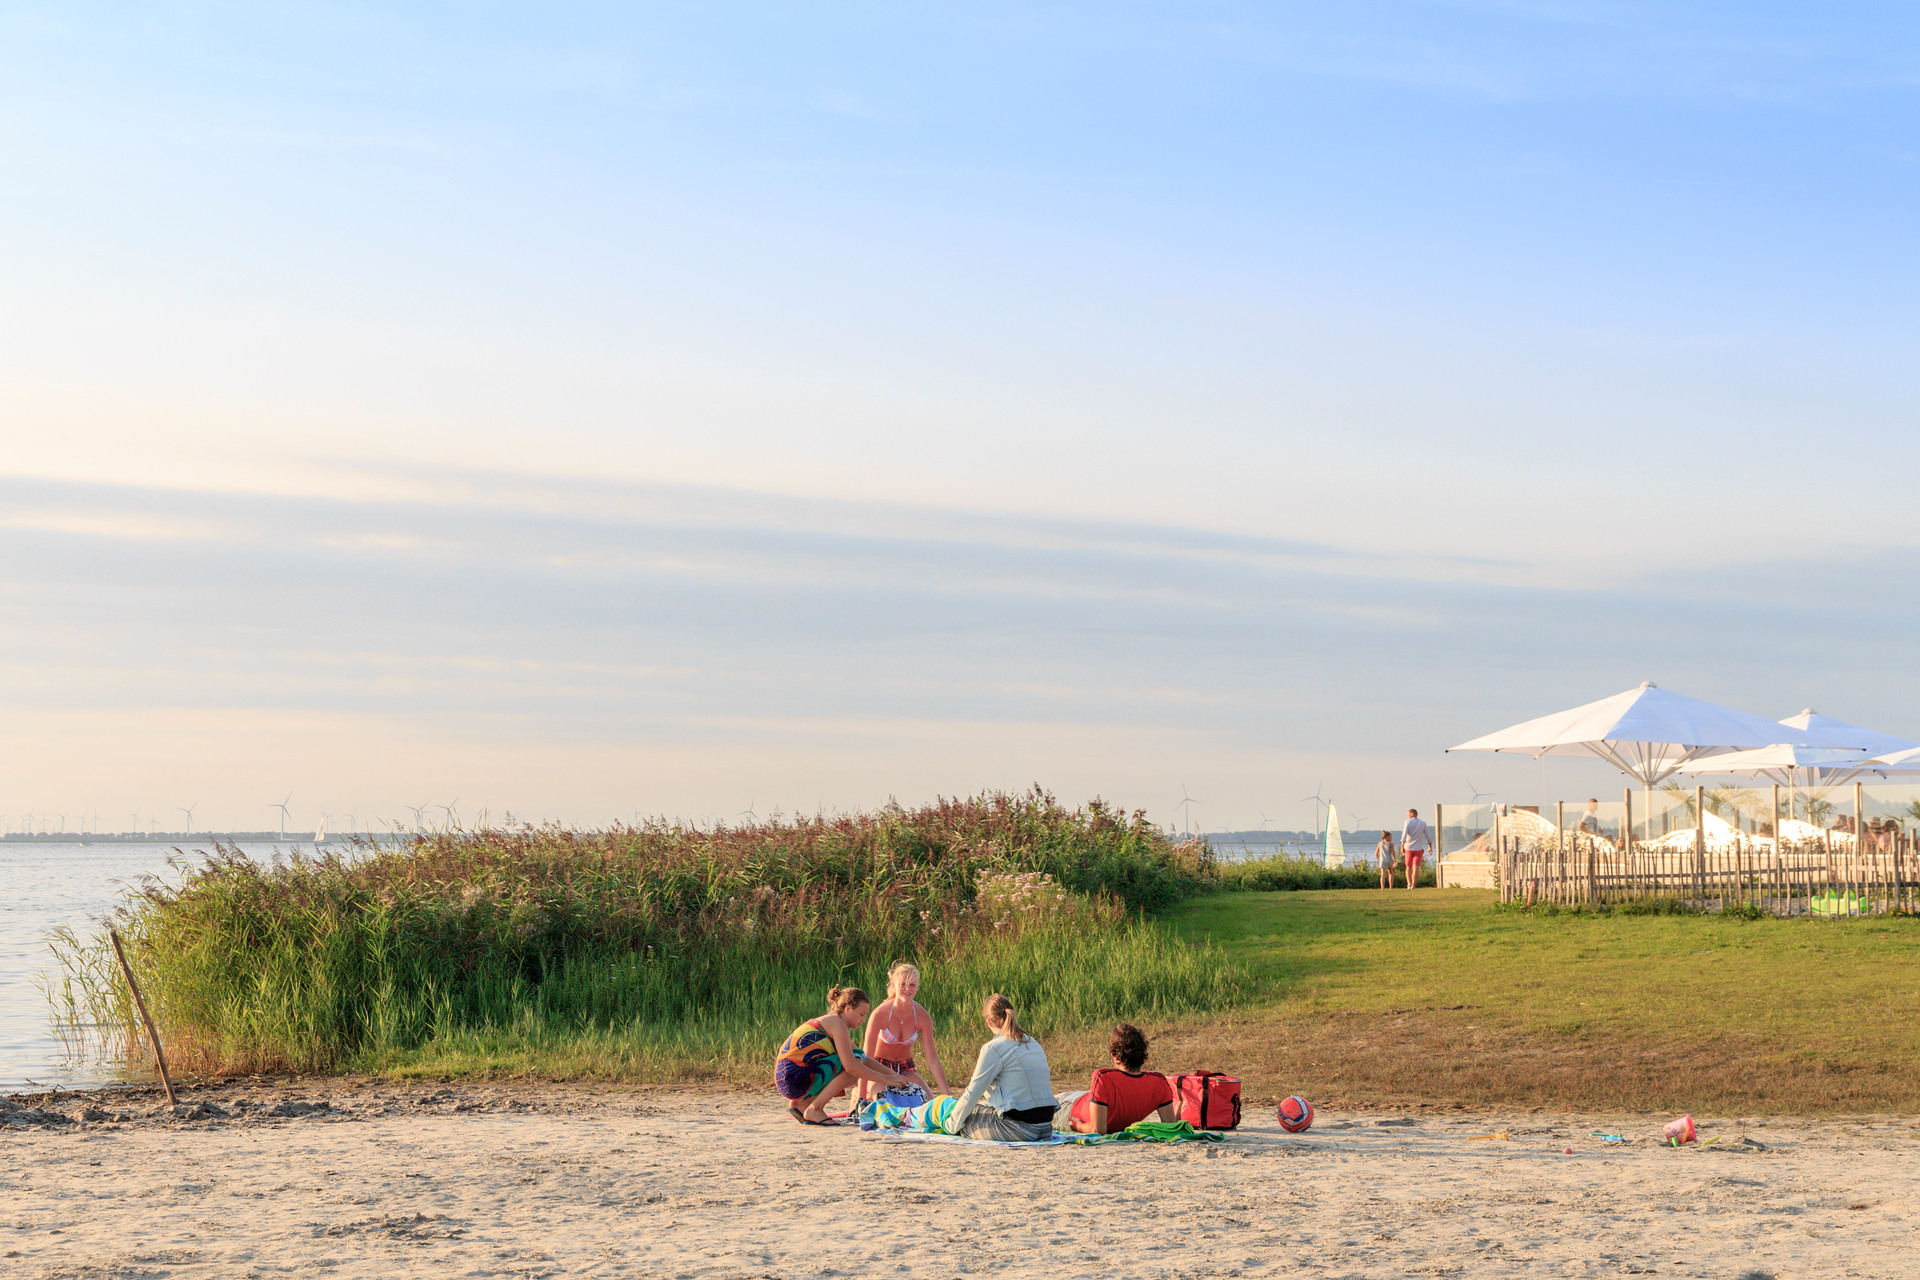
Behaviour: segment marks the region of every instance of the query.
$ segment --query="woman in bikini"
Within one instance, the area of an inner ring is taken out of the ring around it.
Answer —
[[[916,1068],[913,1045],[922,1038],[930,1071],[942,1094],[950,1089],[937,1051],[932,1020],[928,1012],[914,1001],[922,979],[916,966],[904,961],[894,964],[888,975],[888,997],[876,1008],[867,1024],[864,1048],[866,1055],[891,1069],[932,1097],[932,1091]],[[871,1081],[861,1083],[862,1098],[878,1095]]]
[[[882,1064],[873,1064],[853,1048],[850,1030],[865,1021],[872,1005],[864,990],[835,986],[826,994],[830,1012],[801,1024],[785,1041],[775,1057],[775,1086],[789,1102],[788,1111],[801,1123],[813,1125],[839,1125],[840,1119],[827,1117],[823,1104],[849,1089],[856,1078],[886,1086],[904,1085],[904,1077]]]

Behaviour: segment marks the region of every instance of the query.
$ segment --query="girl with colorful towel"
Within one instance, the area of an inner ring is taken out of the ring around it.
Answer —
[[[856,1078],[887,1086],[905,1085],[903,1077],[884,1065],[871,1063],[853,1047],[849,1030],[865,1021],[872,1005],[864,990],[834,986],[827,995],[830,1012],[803,1023],[785,1040],[774,1060],[775,1087],[789,1102],[788,1111],[801,1123],[812,1125],[838,1125],[841,1120],[827,1117],[823,1104],[850,1088]]]
[[[1056,1108],[1047,1058],[1041,1046],[1021,1029],[1013,1005],[1003,994],[990,995],[982,1007],[983,1018],[994,1037],[981,1048],[971,1081],[956,1102],[945,1131],[960,1136],[1007,1141],[1044,1141],[1052,1138],[1052,1118]]]
[[[1176,1120],[1173,1087],[1163,1074],[1143,1070],[1149,1048],[1145,1035],[1135,1026],[1124,1023],[1117,1025],[1110,1038],[1109,1050],[1116,1067],[1095,1069],[1089,1091],[1076,1099],[1070,1112],[1070,1127],[1073,1132],[1100,1134],[1117,1133],[1154,1115],[1163,1123]]]
[[[913,1049],[917,1041],[923,1044],[929,1069],[942,1094],[950,1087],[936,1048],[932,1018],[915,1000],[922,978],[916,966],[903,960],[893,965],[888,976],[888,998],[875,1008],[867,1024],[864,1048],[866,1055],[901,1075],[931,1097],[932,1091],[916,1068]],[[861,1083],[862,1099],[877,1095],[878,1091],[870,1081]]]

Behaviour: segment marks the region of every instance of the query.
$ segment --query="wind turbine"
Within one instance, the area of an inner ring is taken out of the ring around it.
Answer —
[[[187,821],[187,829],[186,834],[191,835],[193,828],[193,814],[195,809],[197,809],[198,801],[192,805],[185,807],[177,807],[178,811],[186,815]]]
[[[445,814],[449,830],[453,829],[454,825],[455,808],[458,802],[457,796],[456,800],[450,804],[431,806],[442,808]]]
[[[1183,821],[1186,836],[1191,836],[1190,817],[1190,806],[1205,803],[1193,798],[1188,794],[1187,789],[1183,782],[1182,786],[1183,800],[1174,806],[1183,812]]]
[[[751,819],[753,823],[757,825],[760,821],[759,816],[755,811],[754,806],[757,798],[749,800],[749,805],[736,816],[743,816]]]
[[[130,823],[129,834],[138,834],[138,811],[135,811],[130,814]]]
[[[1477,808],[1481,799],[1489,797],[1493,793],[1489,793],[1478,790],[1470,780],[1467,780],[1471,795],[1469,806]],[[1478,829],[1478,819],[1476,815],[1476,829]]]
[[[280,812],[280,836],[284,841],[286,833],[286,823],[289,815],[288,806],[291,796],[289,792],[282,802],[270,802],[268,807],[277,808]]]
[[[421,820],[424,809],[429,806],[425,804],[420,805],[403,805],[402,807],[411,809],[415,815],[415,820],[414,833],[419,834]]]
[[[68,816],[67,812],[56,811],[56,815],[60,820],[59,833],[64,835],[64,823]]]
[[[1327,803],[1323,795],[1324,780],[1316,785],[1316,791],[1313,795],[1301,798],[1302,801],[1312,801],[1315,805],[1315,831],[1316,837],[1324,837],[1324,830],[1322,824],[1321,807]]]

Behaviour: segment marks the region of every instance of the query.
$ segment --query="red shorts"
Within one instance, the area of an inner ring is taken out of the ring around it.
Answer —
[[[1425,850],[1407,850],[1404,854],[1404,860],[1407,865],[1412,866],[1416,866],[1422,863],[1425,854]]]
[[[890,1059],[876,1055],[874,1060],[899,1074],[904,1075],[915,1070],[914,1059],[910,1056],[903,1060]]]

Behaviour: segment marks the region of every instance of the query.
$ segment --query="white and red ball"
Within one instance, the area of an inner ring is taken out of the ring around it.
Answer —
[[[1299,1133],[1307,1131],[1311,1127],[1314,1116],[1314,1109],[1311,1103],[1300,1097],[1295,1096],[1286,1098],[1279,1103],[1277,1119],[1281,1127],[1289,1133]]]

